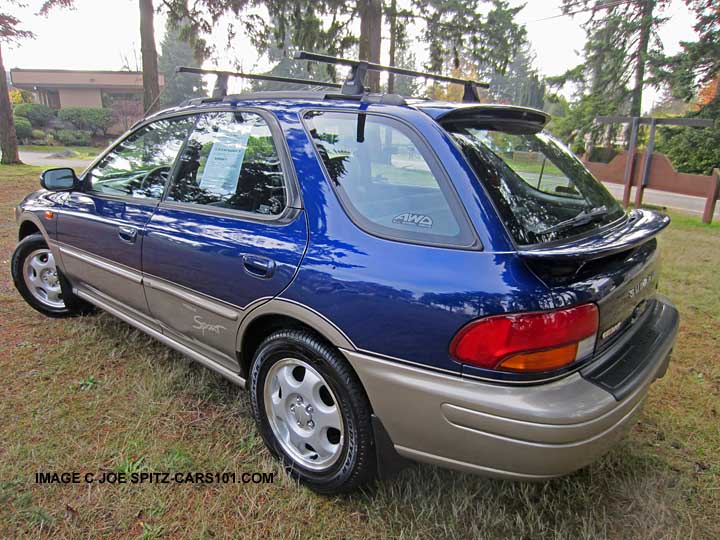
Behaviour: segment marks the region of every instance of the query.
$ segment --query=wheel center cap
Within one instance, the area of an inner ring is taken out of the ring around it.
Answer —
[[[295,406],[294,413],[295,417],[299,423],[303,425],[307,425],[312,419],[312,415],[308,412],[306,407],[300,406]]]
[[[41,278],[43,282],[50,286],[54,286],[57,285],[58,281],[57,277],[54,271],[50,270],[45,270],[42,274]]]

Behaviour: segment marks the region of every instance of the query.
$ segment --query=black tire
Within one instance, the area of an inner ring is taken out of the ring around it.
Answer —
[[[33,252],[39,249],[44,249],[48,247],[42,234],[37,233],[28,236],[19,242],[13,254],[11,262],[11,272],[16,289],[30,306],[39,312],[49,317],[57,318],[84,315],[95,311],[95,307],[74,295],[71,286],[64,275],[57,269],[58,278],[61,288],[64,307],[55,307],[44,304],[31,293],[23,277],[23,265],[27,257]]]
[[[339,352],[309,331],[297,330],[283,330],[274,333],[264,340],[255,353],[250,376],[250,387],[252,412],[261,435],[271,453],[281,460],[290,475],[315,492],[325,495],[332,495],[350,492],[368,483],[375,477],[376,465],[373,433],[371,423],[371,408],[363,388],[355,373]],[[273,432],[265,410],[264,393],[265,383],[268,372],[275,363],[289,356],[299,359],[311,366],[321,375],[337,399],[337,404],[344,423],[344,442],[339,459],[326,470],[318,471],[308,469],[287,453]]]

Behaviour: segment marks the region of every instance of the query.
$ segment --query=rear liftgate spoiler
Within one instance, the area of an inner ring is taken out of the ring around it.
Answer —
[[[630,212],[625,223],[611,229],[593,235],[549,245],[541,245],[537,247],[524,247],[518,250],[518,254],[522,257],[539,261],[563,260],[567,262],[582,262],[606,257],[636,248],[652,239],[670,223],[670,217],[650,210],[638,209]]]

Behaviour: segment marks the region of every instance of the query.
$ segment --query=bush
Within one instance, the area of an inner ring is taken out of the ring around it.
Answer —
[[[654,151],[666,154],[675,168],[680,172],[707,175],[711,175],[714,168],[720,168],[720,129],[716,128],[666,127],[658,130],[658,139]]]
[[[32,139],[36,141],[40,141],[40,140],[44,141],[46,137],[46,133],[42,130],[37,129],[33,129],[31,135]]]
[[[113,122],[113,114],[111,110],[106,108],[72,107],[60,110],[58,115],[61,120],[71,123],[76,128],[80,130],[88,130],[95,134],[100,134],[104,135]]]
[[[65,129],[57,132],[57,138],[63,145],[70,146],[89,146],[91,139],[91,133],[87,131],[75,130],[69,130]]]
[[[13,120],[14,120],[16,135],[19,140],[26,140],[33,136],[32,135],[33,130],[30,122],[27,118],[20,116],[14,116]]]
[[[605,163],[609,163],[618,153],[617,149],[610,147],[593,147],[590,152],[589,157],[589,161],[594,162]]]
[[[34,128],[41,128],[46,126],[55,115],[55,111],[49,107],[45,105],[34,103],[22,103],[15,106],[14,111],[14,115],[26,118]]]

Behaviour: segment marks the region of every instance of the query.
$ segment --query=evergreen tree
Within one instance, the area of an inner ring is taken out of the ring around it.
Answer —
[[[530,45],[526,43],[510,62],[504,74],[496,73],[492,74],[489,79],[490,86],[489,93],[494,100],[503,103],[527,106],[542,109],[545,101],[545,83],[533,66],[534,56]]]
[[[687,100],[694,98],[700,87],[709,84],[720,75],[720,8],[715,0],[685,0],[686,5],[694,12],[696,19],[694,29],[698,35],[697,41],[682,43],[683,50],[679,53],[670,57],[657,56],[655,64],[655,74],[658,81],[669,83],[675,96]],[[714,99],[716,103],[720,98],[716,93]],[[706,105],[712,105],[709,101]]]
[[[668,4],[669,0],[640,0],[625,2],[608,2],[604,0],[563,0],[565,13],[573,15],[577,13],[591,13],[590,19],[584,26],[587,38],[584,48],[584,62],[561,76],[548,79],[548,83],[559,88],[570,82],[576,89],[576,99],[567,117],[555,127],[567,142],[578,147],[589,137],[590,147],[597,144],[604,138],[611,143],[616,139],[618,126],[599,126],[593,122],[598,115],[623,114],[640,116],[642,108],[642,92],[649,83],[645,74],[651,58],[662,50],[656,31],[665,20],[661,15],[662,8]]]
[[[432,0],[428,1],[414,0],[414,6],[419,18],[424,22],[424,37],[429,46],[430,58],[428,68],[436,74],[461,69],[464,62],[470,65],[478,76],[493,73],[503,74],[524,43],[526,34],[525,28],[515,22],[515,16],[523,7],[510,8],[506,0]]]
[[[208,95],[201,76],[189,74],[177,74],[176,70],[178,66],[200,67],[202,62],[196,59],[193,49],[186,40],[180,38],[180,27],[168,22],[165,31],[165,35],[161,44],[161,52],[158,63],[160,72],[164,75],[165,87],[160,98],[161,107],[166,107],[176,105],[187,99]]]
[[[608,84],[613,91],[614,106],[619,106],[622,101],[621,96],[623,88],[627,87],[628,113],[633,116],[640,116],[642,108],[642,92],[648,83],[646,73],[651,57],[660,53],[662,45],[657,35],[657,30],[667,19],[661,15],[662,9],[669,4],[669,0],[638,0],[622,2],[607,2],[607,0],[563,0],[563,10],[569,14],[591,12],[590,21],[585,26],[587,41],[585,48],[586,58],[584,69],[585,74],[592,84],[591,93],[605,92]]]

